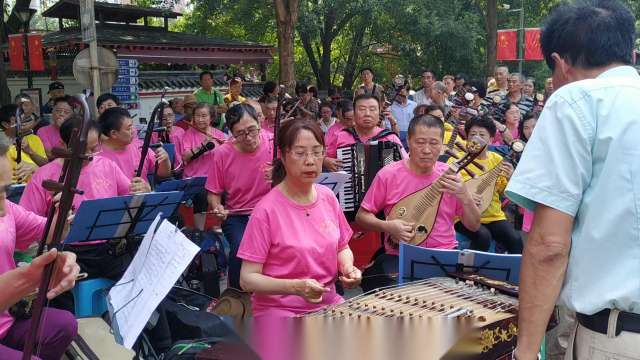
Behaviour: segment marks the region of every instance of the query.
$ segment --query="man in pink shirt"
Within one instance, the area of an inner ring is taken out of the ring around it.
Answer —
[[[455,249],[457,245],[454,228],[454,219],[460,216],[462,223],[475,229],[480,228],[480,212],[465,186],[461,176],[447,171],[448,165],[436,161],[443,147],[444,126],[441,120],[430,115],[422,115],[411,120],[408,129],[408,144],[412,150],[408,159],[404,159],[387,166],[378,172],[364,198],[356,218],[357,223],[365,229],[386,233],[385,253],[377,258],[375,262],[383,264],[383,268],[398,272],[398,256],[397,243],[410,241],[414,237],[416,224],[400,220],[380,220],[375,215],[384,210],[385,216],[390,212],[393,206],[405,197],[436,183],[443,195],[439,205],[438,212],[433,229],[426,240],[418,246],[443,249]]]
[[[181,151],[182,147],[182,139],[185,133],[185,132],[182,128],[175,126],[175,114],[172,108],[168,106],[165,106],[163,112],[163,116],[161,120],[161,126],[165,128],[165,131],[159,134],[155,131],[152,135],[152,143],[162,142],[164,144],[173,144],[174,153],[173,154],[173,168],[178,169],[182,167],[182,155]]]
[[[127,178],[131,180],[135,177],[139,165],[141,154],[140,143],[135,141],[133,135],[133,125],[131,117],[128,111],[119,107],[108,108],[98,119],[101,128],[101,132],[104,137],[101,150],[98,154],[115,162]],[[159,178],[166,178],[171,176],[171,165],[168,155],[161,146],[154,150],[149,149],[147,156],[143,164],[142,172],[140,177],[144,180],[149,172],[155,169]]]
[[[226,112],[226,119],[227,125],[233,137],[233,141],[229,141],[215,149],[215,154],[206,185],[209,204],[215,213],[223,222],[222,227],[225,237],[230,244],[229,263],[229,286],[236,288],[240,288],[239,282],[241,261],[236,255],[248,221],[254,207],[271,189],[271,183],[267,179],[266,172],[270,167],[273,151],[273,140],[271,134],[261,131],[260,126],[259,105],[251,100],[247,102],[233,106]],[[225,194],[225,206],[222,205],[222,194]]]
[[[354,114],[352,101],[347,100],[343,100],[339,102],[336,110],[338,121],[328,129],[325,135],[325,141],[326,147],[336,147],[337,138],[339,133],[346,128],[352,128],[354,125]],[[323,165],[327,170],[332,172],[339,171],[342,166],[341,162],[338,159],[326,157],[323,161]]]
[[[4,189],[11,183],[12,175],[11,167],[6,156],[10,143],[6,136],[0,134],[0,184],[2,191],[0,199],[0,232],[2,236],[0,243],[0,275],[9,272],[16,268],[13,254],[16,248],[24,250],[31,244],[41,239],[45,228],[46,218],[36,215],[5,199]],[[38,353],[39,358],[46,360],[59,360],[77,333],[77,323],[71,313],[58,309],[44,308],[43,321],[38,339],[40,351]],[[0,313],[0,359],[20,359],[25,345],[25,340],[30,327],[30,320],[15,319],[7,311]],[[18,287],[22,284],[11,284]]]
[[[327,153],[323,165],[327,166],[331,159],[336,159],[338,148],[349,146],[358,143],[366,143],[370,141],[390,141],[396,143],[401,149],[403,155],[407,155],[397,135],[394,133],[376,126],[380,119],[380,108],[377,97],[370,95],[358,95],[354,100],[354,125],[353,129],[344,129],[338,132],[335,143],[331,144],[327,144]]]
[[[262,131],[273,135],[274,131],[275,118],[277,107],[277,98],[273,96],[267,96],[263,98],[263,102],[260,103],[264,117],[264,118],[261,124]]]
[[[78,187],[84,192],[74,197],[73,205],[77,209],[84,200],[93,200],[151,191],[149,185],[140,178],[128,179],[114,162],[97,154],[92,161],[84,162],[78,182]],[[124,254],[117,256],[109,254],[103,240],[99,242],[68,245],[68,249],[78,255],[78,261],[83,271],[88,273],[90,277],[107,277],[118,281],[131,260],[130,255]],[[62,159],[56,159],[36,171],[33,176],[34,181],[29,182],[25,189],[19,204],[26,209],[40,216],[47,216],[49,209],[52,205],[52,194],[42,186],[42,182],[46,180],[58,181],[63,165]],[[87,153],[94,154],[99,147],[99,128],[97,123],[91,121],[87,141]],[[61,136],[66,145],[70,139],[74,125],[73,117],[64,122],[60,130]]]
[[[59,131],[60,127],[66,119],[67,119],[72,115],[73,111],[70,98],[67,94],[65,96],[54,99],[54,103],[51,118],[53,123],[39,129],[37,133],[44,145],[47,156],[51,161],[54,158],[50,150],[55,147],[64,147]]]

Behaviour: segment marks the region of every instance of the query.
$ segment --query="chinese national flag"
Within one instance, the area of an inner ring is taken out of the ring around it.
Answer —
[[[43,38],[41,34],[28,34],[29,58],[29,65],[31,71],[43,71],[45,70],[43,50],[42,42],[42,38]]]
[[[9,42],[9,50],[10,70],[15,71],[24,71],[24,57],[23,38],[23,34],[14,34],[8,36]]]
[[[513,29],[509,29],[505,30],[497,30],[497,49],[496,60],[517,60],[517,30]]]
[[[540,28],[530,28],[525,30],[525,39],[524,60],[545,60],[541,50],[540,42],[540,38],[541,32]]]

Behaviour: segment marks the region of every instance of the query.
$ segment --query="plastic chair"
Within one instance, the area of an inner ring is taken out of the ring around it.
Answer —
[[[115,282],[105,278],[97,278],[77,282],[72,291],[75,307],[75,317],[85,317],[100,316],[107,311],[107,301],[106,296],[109,288],[113,286]]]

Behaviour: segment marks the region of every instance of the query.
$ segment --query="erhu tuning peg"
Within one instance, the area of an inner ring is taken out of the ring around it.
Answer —
[[[67,159],[71,157],[72,154],[70,150],[63,148],[55,147],[51,150],[54,157],[57,158]]]
[[[446,150],[445,148],[445,153],[450,156],[457,160],[460,158],[456,151],[455,151],[451,149],[447,148]]]
[[[60,183],[52,180],[44,180],[42,183],[43,188],[51,192],[58,192],[62,191],[64,185]]]

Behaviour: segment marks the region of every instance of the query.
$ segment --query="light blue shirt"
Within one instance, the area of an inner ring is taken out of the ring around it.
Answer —
[[[408,129],[409,123],[414,116],[413,112],[417,105],[415,101],[407,100],[407,104],[402,105],[397,102],[395,102],[391,105],[390,110],[391,113],[398,123],[399,129],[402,132],[406,132]]]
[[[575,82],[559,88],[548,100],[520,162],[506,190],[506,196],[531,211],[539,203],[575,217],[568,268],[559,301],[572,310],[586,314],[592,314],[606,308],[616,308],[623,311],[640,313],[640,110],[640,76],[632,66],[619,66],[600,74],[597,78]]]

